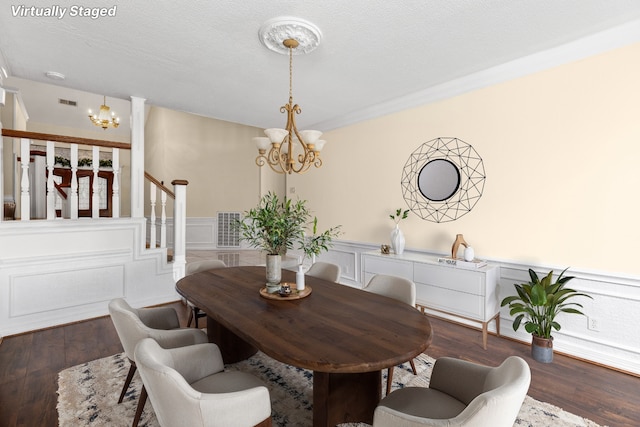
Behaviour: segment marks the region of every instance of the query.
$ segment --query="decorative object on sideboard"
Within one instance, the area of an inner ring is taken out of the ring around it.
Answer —
[[[266,255],[266,275],[267,283],[275,293],[278,289],[281,277],[281,256],[286,254],[287,250],[296,248],[301,250],[306,254],[317,255],[331,247],[332,239],[340,234],[339,230],[340,226],[330,228],[321,233],[317,234],[317,218],[311,219],[311,213],[306,205],[307,201],[301,200],[293,201],[285,197],[281,202],[275,193],[270,192],[262,198],[257,206],[244,212],[242,220],[235,220],[232,226],[239,231],[241,239],[248,243],[251,247],[264,251]],[[305,231],[308,224],[312,224],[313,236],[307,237]]]
[[[453,244],[452,247],[451,253],[451,257],[452,259],[456,259],[458,258],[457,253],[458,255],[459,247],[462,246],[468,249],[468,245],[464,238],[462,234],[457,234]]]
[[[423,219],[439,223],[453,221],[470,212],[482,195],[484,184],[486,178],[482,159],[471,145],[457,138],[448,138],[440,137],[424,143],[411,153],[403,169],[401,184],[404,198],[410,209]]]
[[[386,255],[390,254],[390,246],[388,245],[382,244],[381,247],[381,254],[385,254]]]
[[[298,104],[293,104],[292,88],[293,54],[306,54],[317,47],[321,38],[321,32],[313,23],[297,18],[288,17],[269,20],[260,28],[259,37],[264,46],[273,51],[289,55],[289,96],[288,103],[280,108],[281,113],[288,113],[285,129],[271,128],[264,131],[267,137],[253,137],[259,152],[256,163],[260,167],[267,163],[276,173],[306,173],[313,164],[317,168],[322,166],[320,153],[326,141],[319,139],[323,132],[315,130],[308,130],[298,131],[295,121],[295,115],[301,113],[301,109]],[[303,153],[296,155],[296,149],[301,149]]]
[[[451,256],[443,257],[438,258],[438,262],[446,265],[469,269],[474,269],[483,267],[487,265],[486,261],[476,259],[474,250],[465,240],[462,234],[457,234],[451,249]],[[463,255],[462,259],[458,257],[458,254],[460,246],[464,247]]]
[[[574,276],[563,276],[569,268],[565,268],[554,282],[552,270],[540,280],[535,270],[529,269],[530,282],[522,284],[514,284],[517,295],[504,298],[500,306],[509,306],[511,316],[516,315],[513,321],[513,328],[516,332],[523,323],[526,331],[532,334],[532,348],[531,352],[533,359],[543,363],[550,363],[553,359],[553,342],[552,329],[558,331],[562,328],[556,320],[556,316],[561,312],[585,315],[578,308],[583,309],[581,304],[574,302],[567,302],[572,298],[581,296],[591,298],[591,296],[566,287],[566,283],[575,278]]]
[[[405,245],[405,240],[404,235],[399,227],[399,222],[404,219],[408,217],[409,210],[403,210],[400,208],[393,213],[389,215],[391,219],[395,222],[395,227],[392,231],[390,237],[391,241],[391,245],[395,254],[400,255],[403,253]]]

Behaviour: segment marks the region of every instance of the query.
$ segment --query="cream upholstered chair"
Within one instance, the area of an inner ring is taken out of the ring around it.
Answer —
[[[269,392],[261,380],[248,373],[234,371],[224,373],[224,363],[217,344],[210,343],[172,349],[162,349],[153,339],[144,339],[136,346],[135,359],[160,426],[173,427],[181,426],[198,427],[241,427],[258,425],[271,426],[271,406]]]
[[[385,296],[408,304],[415,308],[416,302],[416,289],[415,284],[411,280],[400,277],[380,274],[377,274],[371,278],[364,290],[370,292]],[[388,369],[386,393],[390,393],[393,377],[394,367]],[[412,369],[415,376],[417,373],[413,360],[409,360]]]
[[[192,328],[180,328],[179,320],[176,311],[170,307],[144,308],[138,309],[132,308],[123,298],[117,298],[109,302],[109,312],[125,353],[130,362],[130,368],[117,403],[121,403],[130,384],[136,369],[134,355],[135,345],[144,338],[153,338],[164,347],[168,348],[179,347],[208,342],[207,334],[201,330]],[[146,401],[146,392],[143,387],[141,391],[133,425],[135,427],[138,422]]]
[[[318,261],[311,265],[306,275],[319,278],[330,281],[334,282],[338,282],[340,278],[341,272],[340,266],[332,263]]]
[[[215,259],[207,259],[203,260],[199,260],[186,263],[185,274],[188,275],[193,274],[208,270],[227,267],[223,261]],[[199,308],[189,301],[186,301],[190,308],[190,312],[187,323],[187,327],[190,327],[193,320],[196,328],[199,328],[198,319],[207,315],[205,313],[201,312]]]
[[[499,367],[488,367],[452,358],[440,358],[435,363],[428,388],[420,387],[406,387],[393,392],[381,400],[374,413],[373,427],[381,427],[401,426],[408,427],[441,426],[492,427],[511,427],[516,419],[530,384],[530,367],[521,357],[510,356]]]

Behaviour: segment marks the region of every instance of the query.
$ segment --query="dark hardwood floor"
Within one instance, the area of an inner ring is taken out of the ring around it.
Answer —
[[[531,397],[557,405],[572,413],[588,418],[602,425],[616,427],[640,425],[640,378],[557,354],[552,364],[541,364],[531,360],[528,345],[490,335],[487,350],[483,350],[480,331],[437,319],[431,318],[434,334],[433,342],[427,352],[431,357],[451,356],[495,366],[511,354],[521,356],[531,365],[532,381],[529,393]],[[0,426],[57,426],[57,375],[62,369],[123,351],[109,316],[41,331],[5,338],[0,345]],[[186,324],[188,309],[179,302],[172,305],[178,310],[182,324]]]

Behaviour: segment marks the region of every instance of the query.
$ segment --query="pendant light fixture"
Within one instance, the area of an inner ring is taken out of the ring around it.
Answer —
[[[315,130],[298,130],[295,121],[295,115],[300,114],[302,110],[298,104],[294,104],[292,92],[293,57],[294,53],[307,53],[314,49],[319,43],[321,36],[319,29],[309,22],[295,18],[276,18],[265,23],[260,30],[260,40],[268,48],[279,53],[289,53],[289,98],[288,103],[280,108],[280,112],[288,114],[285,128],[272,128],[264,130],[266,137],[258,137],[252,138],[257,146],[259,154],[255,161],[259,167],[267,164],[277,173],[294,173],[302,174],[308,171],[312,164],[317,168],[322,166],[320,153],[326,141],[319,139],[323,132]]]

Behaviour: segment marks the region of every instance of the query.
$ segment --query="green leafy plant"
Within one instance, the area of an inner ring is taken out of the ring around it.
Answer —
[[[252,247],[263,250],[268,254],[284,255],[288,249],[293,249],[296,244],[307,254],[317,254],[329,248],[332,238],[337,236],[339,227],[334,227],[317,235],[317,218],[313,218],[313,235],[309,239],[305,235],[306,228],[311,222],[311,214],[304,199],[295,201],[286,198],[281,202],[277,195],[270,192],[261,199],[258,206],[245,212],[243,219],[234,222],[234,226],[239,230],[242,239]]]
[[[552,329],[557,331],[561,329],[560,325],[555,319],[560,312],[584,315],[578,308],[582,308],[581,304],[568,301],[573,298],[580,296],[592,298],[588,295],[566,287],[566,283],[572,280],[575,276],[563,276],[569,268],[565,268],[554,283],[552,270],[540,280],[535,271],[529,269],[530,282],[523,284],[514,284],[517,295],[504,298],[501,303],[501,307],[508,305],[512,316],[517,315],[513,322],[513,329],[517,331],[524,320],[525,331],[543,338],[551,338]]]
[[[395,214],[393,214],[393,213],[389,215],[392,220],[397,224],[402,220],[407,218],[409,213],[409,210],[404,210],[403,212],[400,208],[396,210]]]
[[[333,245],[331,245],[333,238],[337,238],[340,234],[340,226],[332,227],[317,235],[317,218],[314,217],[312,229],[313,235],[305,238],[300,247],[302,249],[306,256],[310,257],[319,255],[322,251],[326,251]]]

